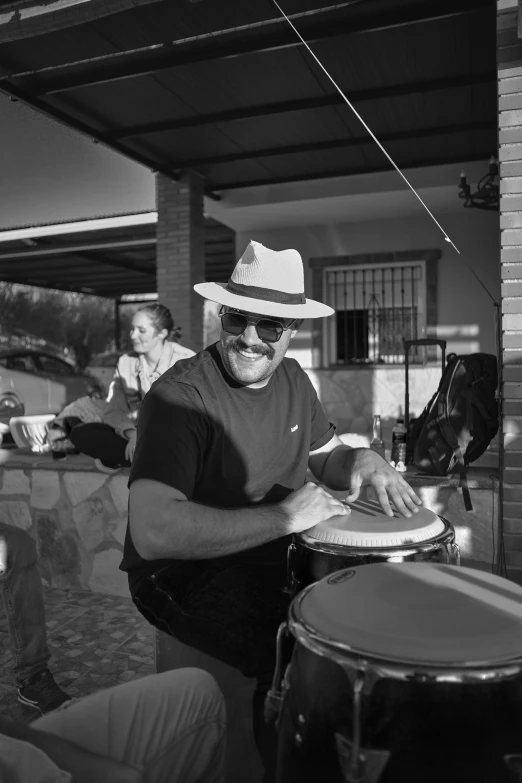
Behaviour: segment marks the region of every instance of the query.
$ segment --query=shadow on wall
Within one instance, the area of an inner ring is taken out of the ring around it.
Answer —
[[[405,375],[403,366],[387,367],[306,370],[316,390],[327,415],[336,426],[338,434],[350,433],[371,438],[372,434],[373,417],[377,414],[381,416],[384,444],[389,447],[391,443],[391,431],[398,417],[404,416],[405,400]],[[440,366],[419,366],[410,369],[410,416],[418,416],[436,391],[440,378]]]

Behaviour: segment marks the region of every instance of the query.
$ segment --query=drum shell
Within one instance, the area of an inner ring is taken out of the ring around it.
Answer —
[[[504,753],[522,753],[522,679],[482,684],[423,681],[422,672],[411,669],[411,680],[379,678],[364,703],[362,744],[364,748],[376,748],[391,751],[391,756],[380,778],[380,783],[450,783],[509,783],[513,780],[503,762]],[[348,657],[344,666],[326,654],[315,653],[296,640],[292,660],[285,677],[286,684],[278,730],[278,766],[277,783],[314,783],[318,780],[327,780],[331,783],[345,783],[337,758],[335,739],[336,732],[350,740],[353,732],[353,676],[362,660]]]
[[[300,589],[336,571],[361,565],[382,562],[437,562],[446,563],[450,562],[452,546],[455,542],[454,529],[448,521],[442,518],[445,530],[437,536],[427,541],[393,547],[380,548],[376,547],[367,548],[338,545],[312,539],[305,534],[294,535],[288,557],[289,579],[294,585],[294,594]]]

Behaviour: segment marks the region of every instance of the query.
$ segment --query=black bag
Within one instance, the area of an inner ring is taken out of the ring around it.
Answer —
[[[495,394],[497,387],[497,361],[495,355],[477,353],[461,356],[450,354],[437,391],[415,423],[411,436],[414,442],[414,463],[423,472],[434,475],[446,475],[457,468],[460,474],[465,506],[468,511],[472,508],[466,477],[468,466],[482,454],[498,431],[498,406]]]

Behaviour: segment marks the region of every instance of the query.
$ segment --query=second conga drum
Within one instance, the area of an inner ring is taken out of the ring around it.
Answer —
[[[394,510],[394,517],[387,516],[377,501],[359,500],[350,505],[351,514],[333,517],[300,534],[294,536],[288,552],[288,592],[294,595],[302,588],[342,568],[380,562],[436,562],[460,564],[460,556],[452,525],[424,506],[409,518],[404,517]]]
[[[522,780],[522,588],[503,578],[470,569],[431,563],[380,563],[337,572],[303,589],[290,605],[288,623],[282,625],[278,637],[278,663],[281,657],[282,641],[288,633],[296,640],[291,663],[286,669],[279,698],[277,783],[416,783],[514,783]]]

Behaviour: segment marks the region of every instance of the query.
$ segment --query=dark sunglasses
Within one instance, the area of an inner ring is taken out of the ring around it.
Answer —
[[[223,311],[223,307],[218,314],[221,320],[223,330],[230,334],[239,335],[243,333],[249,324],[254,324],[258,336],[261,341],[273,343],[279,341],[284,331],[288,330],[295,322],[295,318],[287,324],[268,318],[262,317],[254,317],[240,312],[232,311]]]

